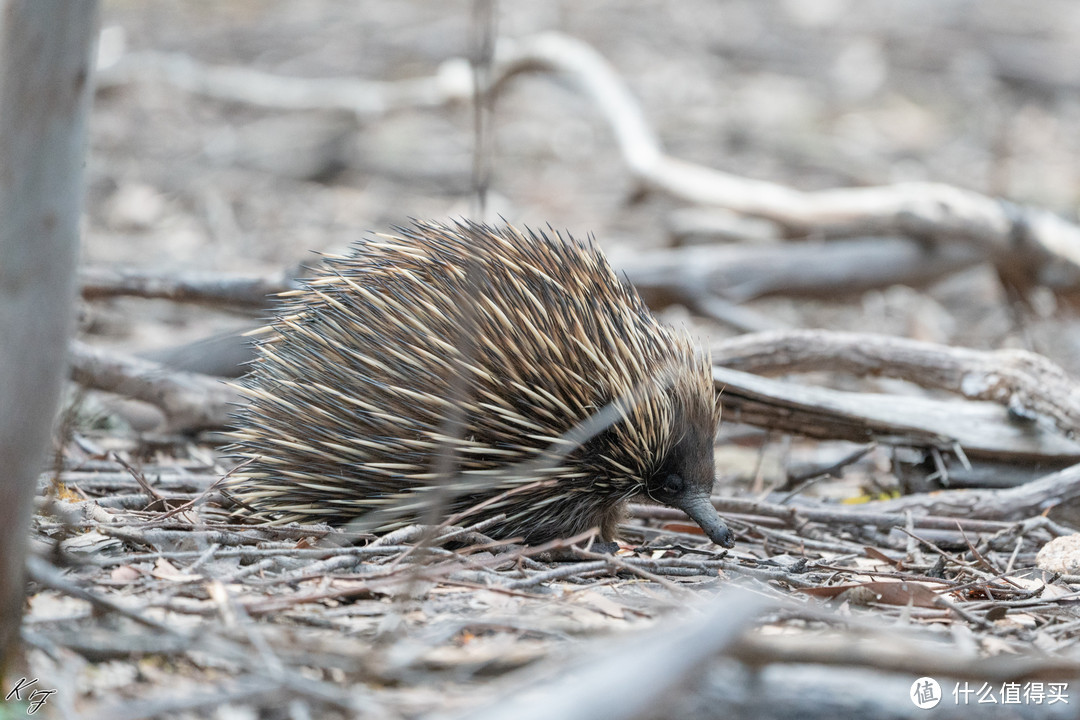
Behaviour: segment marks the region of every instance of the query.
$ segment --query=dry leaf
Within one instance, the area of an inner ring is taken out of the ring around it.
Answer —
[[[620,619],[625,619],[625,608],[604,595],[593,591],[584,591],[573,594],[573,597],[575,601],[593,609],[609,617]]]
[[[938,607],[938,595],[929,585],[911,581],[882,580],[856,584],[845,584],[813,588],[801,588],[800,592],[819,597],[834,598],[843,594],[845,599],[858,604],[873,602],[895,605],[911,605],[929,608]]]
[[[123,542],[116,538],[102,534],[95,529],[63,540],[59,545],[64,552],[80,555],[93,555],[104,554],[110,551],[123,549]]]
[[[166,559],[160,558],[156,561],[154,569],[150,574],[155,578],[177,582],[187,582],[200,581],[204,578],[200,575],[186,573],[178,569]]]
[[[113,569],[110,574],[110,579],[115,582],[120,583],[130,583],[140,578],[143,574],[129,565],[122,565]]]
[[[864,552],[866,553],[867,557],[885,563],[894,568],[898,568],[902,565],[900,561],[892,559],[884,553],[877,549],[869,546],[864,546]],[[860,558],[856,560],[862,560]]]

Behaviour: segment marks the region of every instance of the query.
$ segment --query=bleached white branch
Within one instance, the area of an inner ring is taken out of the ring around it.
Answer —
[[[824,236],[896,234],[937,242],[966,242],[1013,276],[1061,288],[1080,284],[1080,227],[1050,212],[1004,202],[967,189],[936,183],[908,183],[877,187],[803,191],[776,183],[745,178],[667,155],[635,97],[610,63],[590,45],[561,33],[544,33],[498,44],[491,83],[495,89],[522,72],[545,72],[561,76],[592,101],[609,124],[628,170],[645,187],[697,205],[725,208],[743,215],[771,220],[793,236],[812,232]],[[149,77],[193,93],[270,108],[348,110],[365,119],[400,110],[434,108],[473,98],[473,80],[466,60],[447,60],[433,76],[394,82],[284,77],[245,68],[209,66],[184,56],[153,53],[130,54],[102,71],[101,86],[113,86]]]

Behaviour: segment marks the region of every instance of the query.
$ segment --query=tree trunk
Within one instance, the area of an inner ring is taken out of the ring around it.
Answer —
[[[24,565],[34,488],[49,440],[51,425],[59,402],[69,337],[73,328],[76,262],[91,71],[97,14],[97,0],[0,0],[0,681],[15,656],[25,592]]]

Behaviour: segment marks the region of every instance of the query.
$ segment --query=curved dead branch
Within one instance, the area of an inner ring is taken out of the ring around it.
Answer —
[[[668,156],[636,99],[614,69],[591,45],[554,31],[498,44],[491,82],[494,89],[519,73],[540,71],[561,75],[593,102],[609,124],[629,173],[645,187],[697,205],[718,207],[777,223],[788,235],[816,234],[827,238],[860,235],[899,235],[942,243],[962,242],[975,247],[1009,277],[1065,290],[1080,283],[1080,227],[1050,212],[1004,202],[969,190],[938,183],[908,183],[879,187],[838,189],[808,192],[766,181],[750,179]],[[280,109],[347,110],[364,119],[406,109],[435,108],[473,98],[473,80],[467,60],[455,59],[445,62],[434,76],[394,82],[284,77],[244,68],[208,66],[185,56],[138,52],[100,71],[99,87],[110,87],[147,77],[207,97]]]

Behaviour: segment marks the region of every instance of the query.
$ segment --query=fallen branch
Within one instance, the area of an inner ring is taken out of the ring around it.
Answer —
[[[191,93],[226,101],[282,110],[348,111],[360,118],[377,117],[394,111],[441,107],[453,102],[472,100],[473,86],[469,62],[459,59],[445,62],[435,76],[398,81],[370,81],[351,78],[307,78],[285,77],[248,68],[207,65],[182,54],[147,51],[128,54],[115,63],[98,69],[96,88],[104,90],[139,81],[158,81]]]
[[[805,192],[770,182],[749,179],[667,156],[638,104],[612,66],[591,46],[561,34],[547,33],[523,39],[499,54],[504,75],[495,84],[519,71],[540,69],[566,75],[594,102],[612,128],[618,146],[631,174],[647,187],[695,204],[722,207],[744,215],[763,218],[783,226],[791,236],[813,234],[830,237],[862,235],[899,235],[944,243],[960,241],[978,248],[991,261],[1014,277],[1023,269],[1032,280],[1064,289],[1080,282],[1080,228],[1051,213],[1002,202],[968,190],[937,183],[907,183],[890,186]]]
[[[1020,459],[1047,460],[1080,459],[1080,443],[1044,429],[1034,423],[1017,418],[1000,404],[978,401],[950,401],[906,396],[847,392],[774,380],[714,365],[713,374],[727,420],[820,439],[834,439],[913,447],[933,447],[945,451],[958,451],[974,457],[1015,461]]]
[[[845,293],[858,293],[895,284],[919,287],[977,263],[982,259],[969,248],[961,246],[930,246],[910,239],[882,237],[839,240],[827,243],[787,243],[758,246],[705,245],[655,251],[611,254],[611,262],[647,298],[659,305],[674,298],[681,302],[714,294],[738,303],[768,295],[836,297]]]
[[[98,594],[88,590],[76,582],[64,576],[62,572],[40,557],[30,556],[26,562],[27,576],[40,586],[58,590],[69,596],[89,602],[97,608],[126,617],[163,635],[179,635],[181,632],[125,606],[104,595]]]
[[[1060,367],[1043,356],[1026,351],[1012,349],[985,351],[947,346],[890,336],[817,330],[792,330],[746,335],[717,343],[712,346],[713,361],[721,366],[761,375],[771,375],[825,370],[861,376],[873,375],[904,379],[925,388],[948,390],[972,400],[986,400],[1001,404],[1018,417],[1037,420],[1073,439],[1080,430],[1080,385]]]
[[[847,630],[841,632],[770,635],[760,633],[744,634],[728,651],[728,655],[748,665],[759,668],[777,663],[790,664],[808,663],[839,667],[874,668],[886,672],[901,673],[915,677],[928,675],[995,683],[1028,679],[1049,680],[1065,680],[1075,678],[1080,672],[1080,663],[1072,659],[1033,654],[1019,656],[1011,654],[988,657],[957,657],[954,652],[942,653],[940,647],[901,637]]]
[[[745,178],[668,156],[645,118],[642,108],[612,66],[590,45],[558,33],[544,33],[513,41],[499,42],[490,81],[493,91],[519,73],[540,71],[562,75],[594,103],[609,124],[629,173],[644,186],[690,203],[723,208],[776,223],[790,236],[848,237],[862,235],[898,235],[943,244],[962,242],[975,248],[1009,277],[1069,291],[1080,282],[1080,227],[1049,212],[996,200],[969,190],[937,183],[907,183],[890,186],[805,192],[770,182]],[[467,61],[458,58],[445,62],[434,76],[395,82],[290,78],[243,68],[207,66],[184,56],[139,52],[100,70],[99,87],[110,87],[147,77],[208,97],[278,109],[347,110],[364,119],[400,110],[440,107],[472,98],[475,90]]]
[[[176,302],[199,303],[217,306],[221,305],[261,309],[267,306],[269,296],[296,288],[286,276],[248,276],[223,273],[191,273],[159,272],[128,268],[102,267],[84,267],[79,270],[80,292],[85,300],[95,300],[121,296],[164,299]]]
[[[1080,500],[1080,465],[1073,465],[1062,470],[1012,488],[996,489],[960,489],[917,494],[889,500],[874,501],[861,506],[870,512],[889,513],[900,513],[915,511],[927,514],[1000,521],[1016,521],[1038,516],[1059,504],[1074,503]]]
[[[524,671],[533,677],[530,687],[467,717],[471,720],[492,720],[505,718],[545,720],[554,717],[566,720],[590,720],[597,717],[630,719],[641,716],[642,708],[656,707],[665,696],[700,675],[708,660],[721,652],[738,637],[765,608],[767,603],[744,590],[730,591],[703,610],[705,614],[676,623],[665,623],[649,632],[598,645],[587,656],[578,658],[568,667],[560,661],[557,676],[538,685],[535,671]],[[555,666],[549,663],[549,673]]]
[[[917,528],[940,530],[960,530],[973,533],[994,533],[1009,529],[1013,524],[1002,520],[981,519],[981,514],[953,517],[943,513],[909,516],[897,510],[887,512],[878,507],[877,503],[869,503],[856,506],[830,506],[803,499],[796,505],[784,505],[738,498],[714,497],[712,501],[717,510],[725,515],[733,513],[779,519],[787,526],[797,529],[807,522],[841,526],[864,525],[883,529],[911,526]],[[655,505],[630,505],[630,511],[634,517],[673,520],[687,517],[681,510]],[[1038,513],[1021,514],[1027,509],[1031,510],[1034,503],[1025,503],[1017,509],[1018,520]]]
[[[73,380],[88,388],[119,394],[153,404],[164,411],[172,431],[189,431],[212,428],[220,428],[228,424],[231,405],[239,401],[239,395],[229,386],[219,380],[196,374],[170,370],[162,365],[149,360],[107,352],[76,341],[70,345],[71,375]]]
[[[138,357],[163,365],[172,370],[222,378],[234,378],[239,377],[248,371],[248,364],[256,358],[255,349],[252,340],[239,331],[227,331],[182,344],[150,350],[140,353]]]

